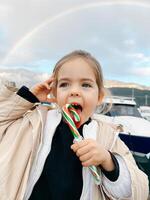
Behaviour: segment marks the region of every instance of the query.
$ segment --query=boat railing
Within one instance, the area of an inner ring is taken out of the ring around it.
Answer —
[[[105,98],[104,102],[107,103],[112,103],[113,104],[114,103],[123,104],[136,105],[135,98],[133,97],[119,96],[109,96]]]

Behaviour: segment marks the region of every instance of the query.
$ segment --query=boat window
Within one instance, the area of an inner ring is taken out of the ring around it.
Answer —
[[[141,117],[141,115],[138,110],[136,106],[132,105],[126,105],[118,104],[114,104],[111,109],[108,113],[105,114],[108,116],[128,116]]]

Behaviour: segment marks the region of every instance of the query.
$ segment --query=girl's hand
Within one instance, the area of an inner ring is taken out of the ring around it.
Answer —
[[[45,81],[41,83],[37,84],[30,89],[31,92],[38,98],[40,102],[50,102],[48,103],[56,102],[56,100],[53,96],[53,98],[48,98],[48,94],[52,94],[54,89],[54,79],[52,75],[50,78]]]
[[[94,140],[92,139],[85,139],[80,142],[74,143],[76,144],[71,145],[71,148],[76,154],[79,158],[82,163],[82,164],[84,167],[88,167],[92,165],[97,166],[101,165],[106,171],[112,171],[115,167],[112,159],[110,153],[106,150],[99,144]]]

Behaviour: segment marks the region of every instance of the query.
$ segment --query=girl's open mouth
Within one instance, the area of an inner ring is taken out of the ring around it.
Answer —
[[[79,128],[81,123],[81,114],[83,109],[81,105],[78,103],[71,103],[72,106],[76,111],[80,118],[80,121],[78,122],[75,121],[73,114],[71,114],[71,116],[77,128]]]
[[[82,112],[82,106],[80,104],[76,103],[71,103],[72,107],[78,112]]]

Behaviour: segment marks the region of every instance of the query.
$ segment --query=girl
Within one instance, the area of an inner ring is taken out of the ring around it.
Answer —
[[[0,96],[0,194],[0,200],[7,200],[80,200],[130,199],[137,200],[146,200],[148,195],[148,181],[146,175],[138,169],[130,152],[123,142],[117,136],[117,130],[112,126],[100,120],[94,113],[96,107],[100,105],[105,95],[102,72],[100,65],[97,60],[88,53],[84,51],[74,51],[61,59],[56,65],[52,76],[43,83],[36,85],[30,90],[24,86],[18,90],[8,84],[1,87]],[[61,109],[66,104],[71,104],[76,110],[81,117],[80,126],[78,130],[85,139],[80,142],[73,144],[73,137],[67,124],[63,119]],[[88,167],[92,165],[96,166],[101,179],[100,185],[96,185]],[[53,102],[57,105],[57,109],[48,109],[47,104]],[[49,93],[53,98],[48,98]]]

